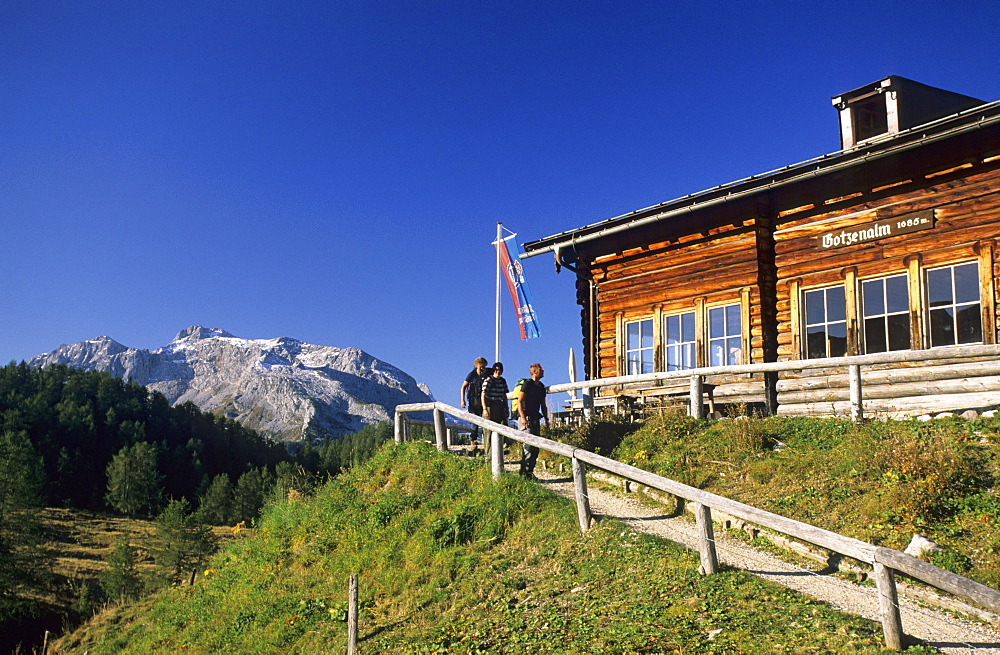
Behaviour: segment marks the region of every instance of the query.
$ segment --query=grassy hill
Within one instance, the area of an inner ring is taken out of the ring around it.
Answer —
[[[269,509],[252,536],[226,546],[194,585],[172,587],[133,605],[108,608],[83,627],[58,641],[50,652],[71,653],[238,652],[341,653],[346,643],[345,609],[349,574],[360,573],[360,653],[668,653],[883,652],[879,626],[835,611],[744,572],[729,570],[707,579],[696,574],[697,555],[655,538],[633,533],[612,521],[601,522],[588,534],[580,535],[572,504],[512,475],[494,483],[485,463],[442,454],[422,443],[384,446],[373,459],[328,483],[309,498],[292,498]],[[932,652],[915,646],[910,652]]]
[[[591,424],[575,430],[565,430],[552,436],[672,479],[855,538],[902,550],[916,532],[937,542],[943,549],[929,557],[931,563],[995,588],[1000,588],[1000,418],[981,418],[970,423],[956,417],[926,421],[872,421],[857,426],[847,420],[796,418],[740,418],[718,421],[696,421],[678,413],[664,413],[640,425],[616,422]]]

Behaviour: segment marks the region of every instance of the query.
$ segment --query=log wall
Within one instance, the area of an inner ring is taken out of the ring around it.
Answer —
[[[862,279],[908,273],[910,282],[912,338],[915,348],[929,347],[925,317],[927,308],[923,292],[924,271],[930,267],[972,261],[979,262],[983,313],[983,343],[996,343],[1000,320],[998,238],[1000,234],[1000,172],[994,163],[971,170],[959,169],[946,174],[902,181],[886,189],[869,190],[854,199],[862,202],[839,203],[837,210],[821,211],[824,204],[779,218],[775,241],[778,362],[804,358],[799,298],[804,289],[843,283],[849,300]],[[865,384],[866,412],[896,416],[979,408],[1000,405],[1000,393],[995,362],[957,361],[946,364],[939,361],[921,365],[892,365],[893,370]],[[780,413],[790,415],[830,415],[847,410],[847,371],[824,372],[812,370],[802,375],[783,374],[777,388]],[[818,235],[875,221],[900,217],[927,210],[935,212],[935,227],[878,241],[828,250],[818,249]],[[848,313],[849,354],[862,353],[861,318]]]
[[[761,309],[763,305],[758,273],[759,219],[749,218],[706,232],[653,243],[644,248],[630,250],[599,258],[591,265],[590,274],[596,286],[598,317],[596,324],[597,368],[600,377],[610,377],[623,374],[624,323],[641,319],[653,319],[657,338],[654,356],[657,363],[663,360],[663,352],[659,339],[659,327],[665,315],[694,311],[703,313],[713,306],[741,303],[744,328],[744,364],[764,360],[765,339]],[[707,356],[707,345],[700,340],[697,347],[701,366]],[[705,330],[698,330],[700,339]]]

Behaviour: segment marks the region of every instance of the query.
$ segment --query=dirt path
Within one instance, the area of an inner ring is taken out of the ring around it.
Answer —
[[[811,570],[756,550],[717,531],[716,540],[719,561],[781,584],[840,609],[879,622],[876,588],[857,585],[842,579],[818,573],[819,567]],[[944,612],[924,607],[908,599],[900,597],[900,605],[904,632],[922,640],[946,653],[958,655],[993,653],[1000,655],[1000,633],[987,627],[962,620]],[[671,518],[628,497],[600,490],[592,483],[588,491],[592,511],[596,518],[613,518],[636,530],[661,536],[692,549],[697,550],[696,524],[684,517]],[[565,497],[574,498],[572,479],[537,469],[539,483]]]

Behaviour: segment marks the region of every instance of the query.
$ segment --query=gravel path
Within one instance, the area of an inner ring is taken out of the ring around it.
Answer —
[[[862,586],[787,562],[768,554],[753,549],[716,531],[717,554],[720,562],[746,570],[824,602],[833,607],[879,622],[877,597],[875,587]],[[900,605],[904,632],[922,640],[946,653],[958,655],[993,653],[1000,655],[1000,633],[990,628],[964,621],[941,611],[926,608],[901,596]],[[630,498],[600,490],[591,484],[588,489],[591,508],[596,517],[613,518],[636,530],[661,536],[697,551],[697,536],[695,523],[683,517],[671,518]],[[572,500],[574,496],[572,478],[558,477],[539,468],[536,472],[540,484]]]

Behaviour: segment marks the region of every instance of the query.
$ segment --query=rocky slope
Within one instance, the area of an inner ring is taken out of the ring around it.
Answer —
[[[164,394],[172,405],[190,401],[203,410],[231,417],[278,440],[299,440],[304,433],[314,437],[335,436],[353,432],[368,424],[391,420],[397,404],[429,401],[429,394],[407,373],[358,349],[317,346],[286,337],[267,340],[240,339],[223,330],[193,326],[181,331],[169,344],[155,350],[129,348],[106,336],[57,348],[28,362],[35,366],[62,364],[88,370],[106,371],[124,379],[134,381]]]

